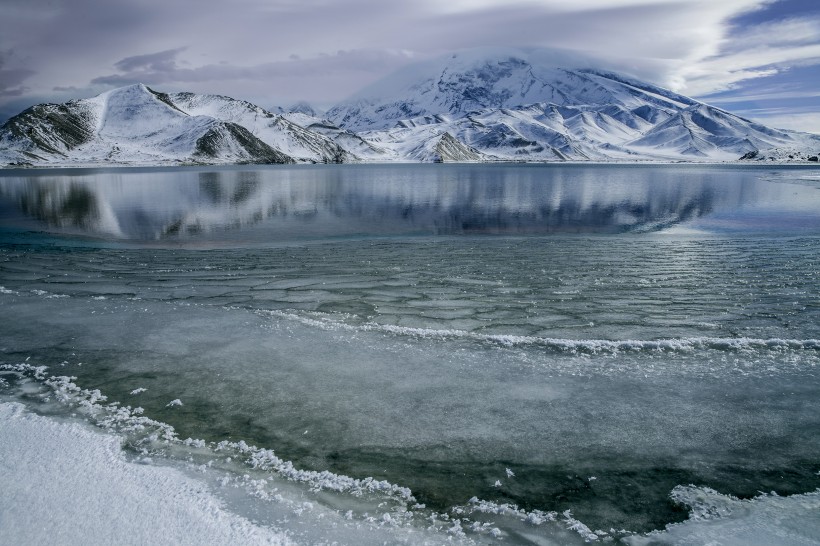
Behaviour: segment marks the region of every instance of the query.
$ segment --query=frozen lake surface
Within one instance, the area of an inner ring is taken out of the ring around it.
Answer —
[[[268,529],[289,529],[292,541],[357,543],[462,541],[547,544],[612,539],[631,543],[704,541],[730,533],[740,544],[775,536],[794,544],[820,544],[820,170],[805,167],[517,165],[368,165],[352,166],[0,171],[0,380],[0,400],[55,419],[88,421],[125,438],[125,455],[135,462],[171,467],[205,483],[231,513]],[[686,519],[663,534],[643,535]]]

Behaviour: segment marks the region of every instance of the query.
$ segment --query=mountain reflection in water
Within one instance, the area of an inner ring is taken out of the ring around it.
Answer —
[[[750,204],[789,202],[784,185],[765,181],[753,169],[688,166],[420,165],[364,165],[360,166],[270,167],[32,171],[19,171],[0,177],[0,195],[4,208],[11,207],[57,231],[128,241],[180,242],[211,239],[274,242],[311,237],[394,235],[610,233],[659,231],[722,211],[737,211]]]

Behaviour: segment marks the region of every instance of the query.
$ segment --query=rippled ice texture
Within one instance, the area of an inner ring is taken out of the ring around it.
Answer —
[[[794,225],[795,207],[751,207],[709,208],[646,232],[488,236],[474,234],[339,238],[289,236],[272,244],[198,250],[189,247],[209,241],[200,232],[175,240],[185,248],[145,248],[146,242],[113,248],[109,237],[104,244],[13,233],[0,253],[0,302],[5,317],[1,358],[10,363],[29,358],[125,404],[143,406],[149,416],[175,425],[182,435],[214,440],[240,440],[271,449],[302,467],[360,477],[371,476],[410,487],[420,502],[438,510],[465,504],[471,497],[548,511],[569,511],[592,529],[646,531],[686,518],[687,508],[669,497],[675,486],[691,484],[738,496],[805,493],[820,487],[820,379],[819,228],[805,199],[819,199],[811,183],[766,182],[757,174],[758,195],[785,195],[784,185],[801,193],[802,220]],[[780,229],[762,234],[754,221],[762,219]],[[347,199],[348,211],[369,202]],[[641,225],[659,226],[650,213]]]

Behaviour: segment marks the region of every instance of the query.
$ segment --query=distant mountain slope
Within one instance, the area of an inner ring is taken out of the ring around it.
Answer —
[[[458,140],[449,133],[446,132],[441,135],[427,139],[416,146],[407,153],[407,157],[423,162],[476,162],[486,158],[479,152],[471,147],[466,145]]]
[[[301,112],[290,112],[281,115],[287,120],[314,133],[323,135],[332,141],[349,154],[356,158],[363,160],[385,160],[386,150],[366,140],[354,132],[340,128],[328,120]]]
[[[578,68],[556,66],[548,50],[483,50],[460,53],[412,66],[376,84],[329,110],[326,117],[343,128],[359,132],[370,141],[387,144],[401,157],[401,149],[414,149],[427,140],[448,134],[490,158],[537,160],[736,160],[752,151],[781,149],[802,150],[804,155],[820,151],[820,136],[772,129],[646,82],[582,65]]]

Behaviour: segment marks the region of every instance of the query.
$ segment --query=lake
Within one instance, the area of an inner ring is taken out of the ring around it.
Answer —
[[[820,168],[791,166],[641,165],[448,165],[444,164],[36,170],[0,170],[0,304],[3,314],[0,399],[22,401],[33,411],[62,419],[84,419],[128,438],[129,457],[189,470],[211,485],[231,477],[222,495],[232,509],[267,524],[292,527],[296,541],[357,543],[462,541],[549,544],[597,540],[674,542],[674,532],[704,533],[717,517],[754,532],[820,533],[820,523],[783,524],[820,500]],[[122,415],[111,402],[145,411]],[[644,534],[689,519],[666,534]],[[174,427],[176,439],[156,433]]]

